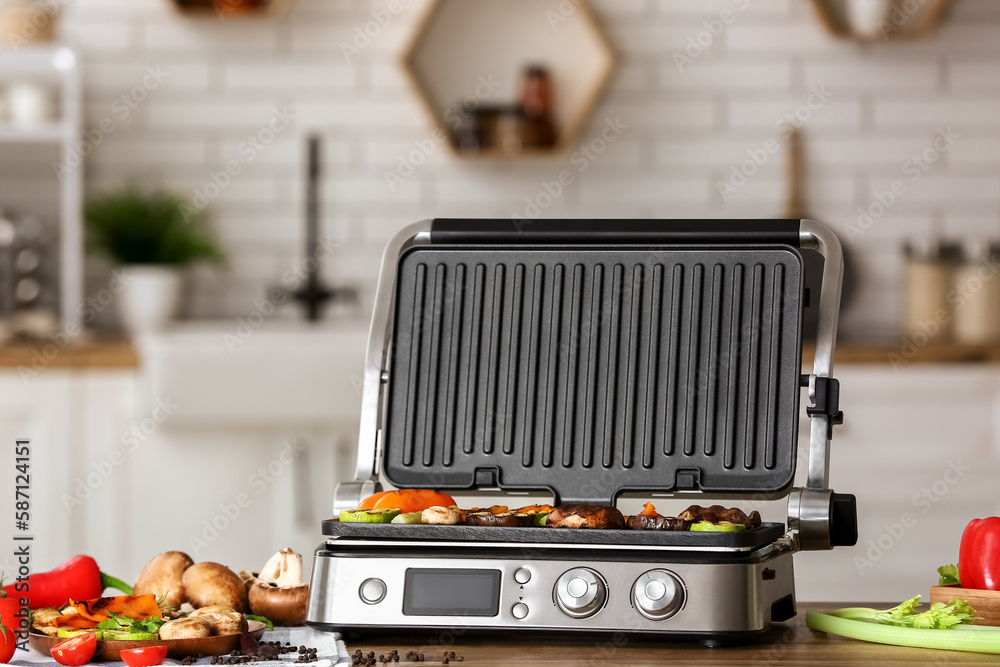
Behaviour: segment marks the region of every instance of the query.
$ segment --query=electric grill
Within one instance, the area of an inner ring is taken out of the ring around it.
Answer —
[[[515,494],[543,490],[552,502],[613,505],[620,495],[769,500],[787,497],[787,524],[769,523],[738,533],[523,528],[323,522],[325,541],[315,553],[307,624],[351,633],[439,629],[540,630],[696,635],[709,643],[757,632],[795,615],[792,553],[857,543],[855,497],[829,490],[828,467],[833,424],[841,423],[838,383],[832,374],[843,265],[840,242],[830,230],[814,221],[612,220],[514,221],[439,219],[410,226],[390,241],[383,258],[366,359],[356,475],[336,488],[333,511],[355,508],[385,480],[397,487]],[[810,431],[806,485],[795,489],[800,388],[808,386]],[[801,374],[801,329],[805,307],[819,308],[819,324],[812,373]],[[823,258],[821,294],[805,290],[802,249],[815,249]]]

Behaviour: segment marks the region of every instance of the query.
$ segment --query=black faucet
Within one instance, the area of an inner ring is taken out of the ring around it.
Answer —
[[[308,139],[308,165],[306,203],[306,224],[307,228],[305,254],[306,258],[317,258],[319,249],[320,206],[321,140],[318,135],[310,135]],[[349,288],[330,289],[321,284],[319,273],[320,263],[315,260],[307,269],[307,280],[305,286],[294,293],[294,297],[305,305],[306,316],[309,321],[317,321],[321,319],[323,306],[329,301],[340,300],[354,302],[357,298],[356,290]]]

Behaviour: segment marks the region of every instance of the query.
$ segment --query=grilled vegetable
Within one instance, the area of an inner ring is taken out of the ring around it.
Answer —
[[[549,505],[537,505],[537,504],[519,508],[514,512],[519,513],[528,514],[533,517],[535,526],[542,527],[546,525],[547,520],[547,516],[554,508]]]
[[[396,516],[400,515],[400,510],[396,509],[359,509],[355,510],[342,510],[339,518],[342,523],[390,523]]]
[[[391,523],[398,524],[420,524],[421,520],[422,512],[409,512],[411,513],[399,514],[391,520]]]
[[[383,492],[368,497],[360,504],[358,509],[395,509],[402,513],[408,513],[420,511],[431,507],[438,506],[450,507],[456,505],[455,500],[449,495],[426,489],[402,489]]]
[[[958,568],[962,587],[985,590],[1000,590],[1000,517],[990,517],[985,519],[973,519],[966,527],[961,538]]]
[[[668,517],[660,515],[651,516],[644,514],[639,514],[635,516],[629,517],[626,523],[629,528],[635,530],[681,531],[687,531],[691,529],[691,522],[680,519],[676,517]]]
[[[716,523],[708,521],[702,521],[690,524],[690,531],[695,532],[725,532],[730,533],[747,531],[746,525],[723,521]]]
[[[96,628],[102,623],[125,617],[128,623],[150,619],[162,619],[162,613],[157,605],[155,596],[151,594],[137,596],[120,596],[94,599],[73,604],[74,613],[65,614],[56,619],[55,625],[59,627],[84,628]]]
[[[478,512],[471,512],[466,515],[466,523],[469,525],[491,527],[533,527],[535,519],[532,515],[514,512],[506,512],[497,514],[487,511],[480,511]]]
[[[82,634],[91,633],[95,635],[99,641],[105,639],[105,631],[97,629],[83,629],[59,628],[56,636],[60,638],[71,638]]]
[[[100,598],[106,588],[113,588],[129,595],[133,593],[132,587],[120,580],[102,573],[94,559],[84,555],[78,555],[64,562],[49,572],[31,574],[26,581],[15,582],[4,587],[4,592],[12,598],[27,598],[29,607],[33,609],[62,606],[70,600],[87,600]]]
[[[613,507],[598,505],[562,505],[550,512],[547,518],[547,527],[558,528],[591,529],[620,529],[625,528],[625,520],[620,511]]]
[[[421,514],[421,523],[425,524],[446,525],[453,525],[459,523],[462,517],[461,513],[457,507],[447,507],[435,506],[423,510]]]
[[[701,522],[721,523],[726,522],[736,524],[741,524],[747,528],[753,528],[761,525],[761,518],[759,512],[755,511],[748,515],[738,508],[726,508],[720,505],[715,505],[708,507],[702,507],[698,505],[693,505],[678,514],[678,518],[696,523]]]

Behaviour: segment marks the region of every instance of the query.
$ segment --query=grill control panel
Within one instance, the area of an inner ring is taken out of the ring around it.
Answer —
[[[334,627],[461,627],[600,630],[648,632],[734,632],[765,629],[770,621],[770,604],[794,593],[790,554],[784,553],[752,563],[642,561],[591,561],[519,558],[493,558],[449,557],[424,558],[392,555],[336,556],[322,548],[317,553],[312,582],[326,593],[311,596],[308,622]]]

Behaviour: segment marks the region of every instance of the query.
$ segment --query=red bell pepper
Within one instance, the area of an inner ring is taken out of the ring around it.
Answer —
[[[132,587],[118,579],[109,576],[100,571],[96,561],[89,556],[79,555],[68,560],[49,572],[32,574],[24,581],[17,581],[4,587],[3,592],[12,598],[27,598],[29,607],[33,609],[62,606],[70,600],[88,600],[101,597],[106,588],[114,588],[130,595],[134,592]]]
[[[965,588],[985,590],[1000,590],[1000,517],[991,517],[984,519],[974,519],[967,525],[961,540],[958,568],[961,585]]]

